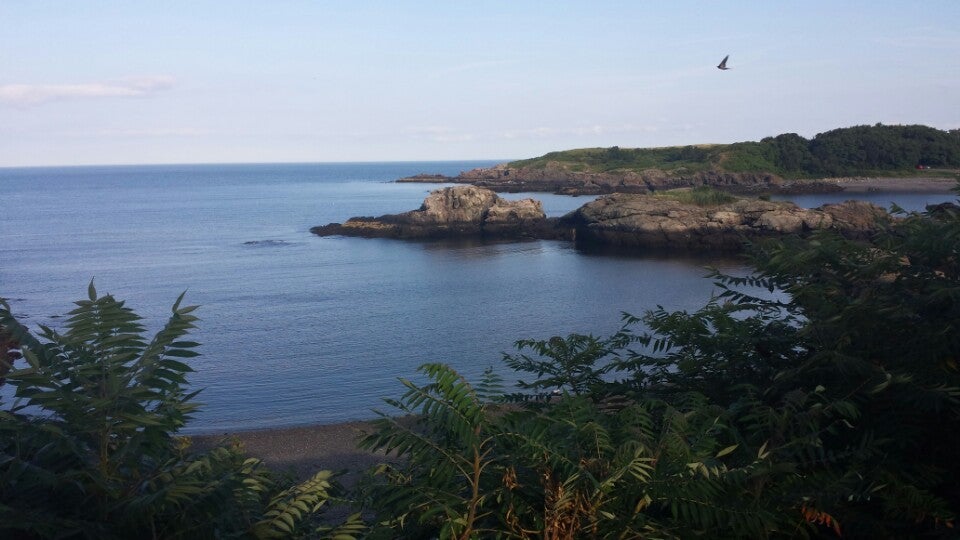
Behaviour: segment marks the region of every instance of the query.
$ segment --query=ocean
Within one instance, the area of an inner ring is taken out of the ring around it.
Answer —
[[[123,166],[0,169],[0,294],[26,324],[61,326],[74,301],[85,298],[88,284],[127,302],[153,332],[163,324],[176,297],[186,291],[185,304],[199,306],[199,327],[191,336],[202,344],[190,380],[203,405],[184,432],[213,433],[367,419],[384,406],[382,399],[401,395],[400,377],[417,380],[416,367],[427,362],[447,362],[472,381],[491,366],[511,382],[517,378],[502,366],[502,353],[514,351],[515,340],[578,333],[607,335],[618,330],[623,311],[637,315],[661,305],[669,309],[697,310],[716,292],[705,270],[708,265],[739,274],[749,270],[737,259],[688,256],[605,255],[582,252],[560,241],[490,242],[409,241],[313,236],[308,228],[357,216],[372,216],[416,209],[435,184],[396,184],[395,179],[423,172],[453,175],[494,161],[440,162]],[[956,198],[952,195],[870,194],[863,195],[886,207],[892,201],[910,210]],[[563,215],[591,198],[535,194],[506,194],[506,198],[540,198],[548,215]],[[801,205],[816,206],[838,195],[800,200]]]

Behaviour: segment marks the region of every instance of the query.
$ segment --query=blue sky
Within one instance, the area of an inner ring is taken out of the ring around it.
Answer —
[[[532,157],[554,150],[604,146],[639,147],[743,141],[791,131],[808,137],[833,128],[862,124],[924,124],[943,129],[960,128],[960,3],[955,0],[914,2],[757,1],[753,2],[484,2],[169,1],[145,2],[3,0],[0,9],[0,166],[91,164],[506,159]],[[732,70],[722,72],[713,67],[728,53]]]

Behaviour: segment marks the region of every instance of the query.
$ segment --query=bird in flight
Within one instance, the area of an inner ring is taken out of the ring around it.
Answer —
[[[729,56],[730,55],[726,55],[717,67],[717,68],[721,70],[725,70],[732,69],[726,66]]]

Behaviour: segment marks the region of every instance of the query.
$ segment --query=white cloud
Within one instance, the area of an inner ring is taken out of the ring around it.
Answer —
[[[70,84],[10,84],[0,85],[0,101],[14,106],[23,107],[33,106],[60,100],[124,97],[145,97],[172,87],[174,81],[172,77],[161,76],[123,78],[117,81]]]

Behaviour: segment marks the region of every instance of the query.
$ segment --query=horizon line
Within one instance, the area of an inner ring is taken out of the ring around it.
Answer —
[[[506,163],[518,160],[516,159],[467,158],[465,159],[432,159],[390,160],[356,160],[334,161],[279,161],[193,162],[149,163],[105,163],[71,164],[25,165],[0,165],[0,170],[9,169],[22,169],[104,167],[158,167],[181,166],[231,166],[268,165],[294,165],[349,164],[426,163],[450,163],[474,161],[486,161],[500,163]]]

